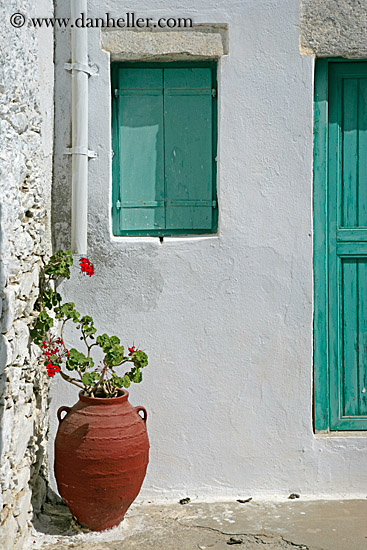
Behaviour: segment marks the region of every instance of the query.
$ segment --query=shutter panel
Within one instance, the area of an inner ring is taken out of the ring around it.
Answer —
[[[135,69],[123,68],[118,71],[118,88],[115,92],[118,104],[120,193],[119,202],[119,228],[125,234],[134,234],[145,233],[149,230],[157,230],[165,228],[164,189],[163,96],[163,69]]]
[[[188,68],[178,69],[164,69],[165,162],[166,214],[166,229],[181,231],[184,230],[211,231],[213,226],[213,210],[216,206],[214,202],[213,189],[213,118],[212,73],[210,68]]]
[[[328,180],[329,250],[328,254],[330,377],[330,429],[335,430],[367,430],[367,424],[367,63],[331,63],[329,74],[329,173]]]

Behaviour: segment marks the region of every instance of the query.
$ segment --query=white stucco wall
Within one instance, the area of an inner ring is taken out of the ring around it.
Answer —
[[[165,238],[162,245],[157,238],[112,238],[110,217],[111,187],[111,156],[109,55],[100,48],[100,29],[89,29],[90,60],[99,66],[99,76],[90,79],[90,146],[99,156],[89,164],[89,256],[96,266],[96,276],[82,284],[78,275],[64,286],[64,294],[77,303],[80,312],[94,315],[98,329],[121,337],[123,344],[135,343],[149,354],[150,366],[145,370],[143,384],[130,388],[130,400],[149,409],[148,427],[151,443],[150,463],[141,496],[151,499],[182,497],[223,498],[244,495],[276,497],[294,491],[311,496],[364,495],[366,490],[365,436],[314,436],[312,425],[312,152],[313,126],[313,57],[299,53],[299,8],[297,0],[231,0],[216,4],[209,0],[169,1],[166,8],[158,0],[139,0],[134,5],[135,13],[150,17],[171,16],[192,17],[195,23],[227,23],[229,27],[229,55],[221,59],[218,68],[219,91],[218,96],[218,194],[220,215],[218,235],[205,238]],[[70,138],[70,76],[62,67],[69,58],[69,31],[56,32],[56,95],[54,229],[57,245],[70,247],[70,161],[62,153]],[[56,429],[55,411],[61,404],[72,404],[77,398],[73,388],[60,380],[52,388],[51,415],[51,441]],[[126,10],[121,2],[89,0],[89,16],[100,17],[108,10],[112,16],[123,16]],[[68,16],[66,4],[58,0],[58,16]]]

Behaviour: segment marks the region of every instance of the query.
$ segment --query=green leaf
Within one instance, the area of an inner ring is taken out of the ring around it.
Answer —
[[[109,342],[109,338],[107,334],[105,333],[103,334],[98,336],[96,340],[96,343],[103,349],[107,342]]]
[[[80,322],[79,321],[80,313],[76,311],[74,302],[69,302],[64,304],[63,304],[55,308],[56,318],[59,319],[72,319],[74,323]]]
[[[132,356],[132,360],[135,366],[141,368],[142,368],[148,365],[148,358],[147,354],[140,350],[137,350]]]
[[[119,365],[123,361],[124,357],[124,347],[120,345],[120,340],[118,337],[114,336],[109,337],[106,333],[102,335],[97,337],[96,342],[102,349],[105,354],[105,361],[107,365],[111,367]]]
[[[142,372],[138,370],[138,372],[137,370],[133,377],[133,382],[138,383],[142,382]]]
[[[62,298],[61,295],[57,292],[53,291],[53,288],[49,288],[43,292],[43,306],[48,309],[51,309],[61,303]]]
[[[128,388],[131,384],[131,382],[129,376],[126,374],[125,374],[122,379],[122,383],[125,388]]]
[[[69,351],[69,355],[66,364],[66,368],[69,370],[74,370],[78,368],[83,371],[89,368],[94,368],[94,362],[92,358],[88,358],[81,352],[72,347]]]
[[[83,374],[82,379],[83,384],[87,385],[92,385],[97,381],[100,379],[100,375],[98,372],[94,371],[95,372],[87,372]]]
[[[84,316],[80,319],[80,323],[82,327],[83,333],[88,337],[92,336],[96,332],[96,328],[94,326],[94,322],[92,317],[88,316]]]
[[[66,251],[58,250],[50,259],[44,269],[44,273],[50,277],[50,278],[55,280],[61,277],[70,278],[70,268],[73,264],[73,259],[71,251]]]
[[[123,378],[118,376],[116,376],[111,379],[111,382],[114,387],[119,387],[120,389],[123,385]]]
[[[37,327],[45,332],[46,332],[53,326],[54,322],[53,320],[48,313],[44,310],[42,311],[41,311],[37,319],[36,323]]]

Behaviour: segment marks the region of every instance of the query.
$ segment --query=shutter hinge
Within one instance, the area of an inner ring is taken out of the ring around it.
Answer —
[[[217,91],[214,87],[211,92],[212,96],[212,97],[216,97],[217,95]]]
[[[118,200],[116,203],[116,207],[117,209],[121,209],[121,202]]]

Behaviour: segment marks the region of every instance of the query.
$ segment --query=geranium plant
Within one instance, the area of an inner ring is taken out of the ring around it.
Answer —
[[[73,265],[73,257],[71,251],[58,250],[44,267],[40,276],[40,294],[36,307],[39,311],[31,331],[31,336],[36,344],[41,348],[47,373],[51,377],[59,373],[63,379],[83,389],[85,394],[94,397],[102,397],[111,398],[119,395],[119,389],[123,387],[128,388],[132,382],[138,383],[142,381],[142,368],[148,365],[147,354],[133,346],[129,347],[127,356],[118,336],[109,336],[105,333],[97,336],[92,316],[82,315],[76,310],[74,302],[63,303],[62,297],[56,289],[58,281],[63,278],[70,279],[70,270]],[[64,339],[64,329],[67,322],[72,322],[80,333],[80,339],[83,344],[83,351],[66,347]],[[83,257],[79,262],[80,272],[90,277],[94,274],[94,266],[88,259]],[[95,363],[91,353],[93,348],[101,348],[103,355],[103,359]],[[129,372],[119,373],[115,370],[126,363],[132,364]],[[74,372],[77,378],[71,376],[68,372]]]

